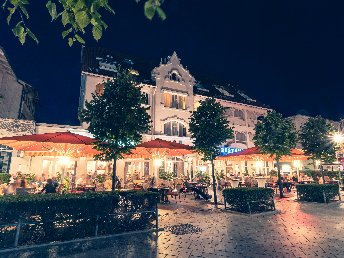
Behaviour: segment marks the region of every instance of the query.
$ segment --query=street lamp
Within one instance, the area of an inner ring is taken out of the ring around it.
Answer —
[[[338,132],[336,132],[332,137],[334,142],[338,145],[340,146],[344,141],[344,135]]]
[[[333,134],[332,138],[333,140],[336,144],[338,148],[337,153],[336,151],[336,155],[338,160],[338,165],[339,181],[341,177],[340,168],[340,159],[339,152],[344,142],[344,135],[342,133],[338,132],[337,132]]]

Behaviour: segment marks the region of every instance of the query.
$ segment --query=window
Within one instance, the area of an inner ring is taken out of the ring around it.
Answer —
[[[243,143],[247,142],[246,141],[246,134],[241,132],[237,132],[235,138],[236,136],[236,142]]]
[[[200,102],[199,101],[195,101],[194,104],[194,111],[196,111],[200,105]]]
[[[172,108],[181,109],[185,110],[186,108],[186,96],[183,96],[169,93],[165,92],[164,95],[164,106],[167,107]]]
[[[170,74],[169,73],[169,78],[170,80],[180,82],[180,75],[178,71],[176,70],[172,70]]]
[[[186,136],[186,128],[183,124],[176,121],[171,121],[164,124],[164,134],[169,136],[173,136],[184,137]]]
[[[235,109],[234,112],[234,117],[241,118],[239,119],[245,120],[244,117],[244,112],[241,110]]]
[[[98,95],[102,95],[104,91],[104,87],[103,84],[97,84],[96,87],[95,93]]]
[[[144,104],[149,105],[150,103],[149,94],[145,92],[142,93],[144,97]]]

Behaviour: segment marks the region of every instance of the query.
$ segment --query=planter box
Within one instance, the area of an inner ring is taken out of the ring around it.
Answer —
[[[258,187],[264,187],[265,189],[265,184],[267,179],[265,178],[254,178],[256,179],[258,183]]]
[[[239,180],[235,180],[231,179],[231,184],[233,188],[237,188],[239,184]]]

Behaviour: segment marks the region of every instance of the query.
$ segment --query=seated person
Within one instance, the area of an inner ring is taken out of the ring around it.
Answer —
[[[153,187],[157,184],[156,183],[154,175],[150,180],[149,183],[149,187]]]
[[[27,185],[27,181],[25,179],[21,179],[20,181],[20,185],[17,189],[16,187],[16,194],[21,195],[26,195],[30,193],[31,192],[31,188],[28,188]]]
[[[53,180],[52,179],[49,179],[48,178],[47,183],[43,188],[41,191],[42,194],[43,192],[47,194],[52,193],[56,193],[56,187],[53,183]]]
[[[85,180],[81,177],[77,179],[76,182],[76,187],[85,185]]]

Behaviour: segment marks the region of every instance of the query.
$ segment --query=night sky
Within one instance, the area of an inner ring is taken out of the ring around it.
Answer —
[[[319,114],[329,119],[338,119],[344,116],[343,94],[344,78],[344,2],[339,0],[287,0],[283,1],[269,0],[225,0],[221,1],[165,0],[164,8],[168,16],[167,20],[161,21],[156,16],[152,22],[143,16],[143,1],[139,5],[133,0],[111,1],[116,12],[115,16],[104,15],[109,27],[98,45],[132,57],[136,56],[157,64],[164,58],[176,51],[182,62],[197,79],[210,78],[214,81],[228,81],[236,84],[250,96],[255,98],[287,116],[299,113],[313,115]],[[71,49],[61,37],[62,26],[59,21],[51,23],[44,2],[31,0],[34,4],[29,9],[31,16],[29,24],[40,40],[38,45],[30,40],[23,46],[15,39],[6,23],[3,13],[0,14],[0,44],[5,50],[12,66],[18,77],[34,86],[38,91],[40,99],[36,115],[38,122],[78,125],[77,114],[80,80],[80,60],[81,46],[76,44]],[[97,43],[89,36],[86,40],[90,46]]]

